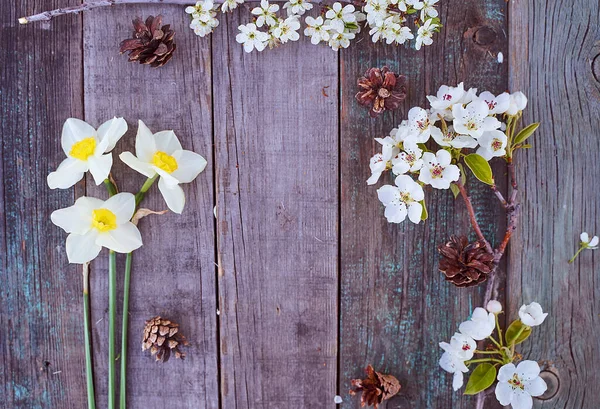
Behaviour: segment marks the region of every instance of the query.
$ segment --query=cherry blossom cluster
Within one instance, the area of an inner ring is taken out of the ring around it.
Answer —
[[[543,312],[542,307],[536,302],[521,306],[518,320],[513,321],[503,333],[497,316],[502,313],[502,304],[492,299],[485,308],[476,307],[469,319],[459,325],[459,330],[452,337],[449,343],[443,341],[439,345],[444,351],[439,362],[440,367],[447,372],[453,374],[453,387],[455,391],[461,388],[464,382],[464,374],[469,372],[474,364],[478,364],[471,374],[464,393],[471,396],[487,389],[497,381],[494,394],[502,406],[510,405],[515,409],[531,409],[533,405],[533,397],[541,396],[547,389],[545,381],[539,376],[540,368],[537,362],[529,360],[522,361],[516,365],[512,363],[521,359],[521,355],[515,352],[515,346],[526,340],[532,332],[532,328],[543,323],[548,314]],[[490,340],[490,342],[485,349],[477,349],[477,341]],[[477,354],[483,358],[473,358]],[[496,337],[492,336],[495,330],[497,332]]]
[[[394,178],[395,185],[384,185],[377,191],[379,199],[385,206],[385,216],[390,223],[400,223],[407,217],[414,223],[419,223],[426,215],[424,204],[424,186],[430,186],[435,189],[452,189],[456,196],[457,183],[466,177],[463,164],[470,168],[474,175],[484,183],[493,184],[493,178],[488,161],[496,157],[510,158],[515,149],[528,146],[516,142],[513,134],[515,125],[527,103],[527,99],[523,93],[517,92],[513,94],[503,93],[497,96],[487,91],[479,93],[473,88],[466,90],[461,82],[457,87],[442,85],[435,96],[428,96],[430,108],[413,107],[408,113],[408,119],[392,130],[388,136],[375,139],[383,148],[370,159],[371,177],[366,181],[370,185],[377,183],[383,173],[390,172]]]
[[[312,44],[326,43],[334,50],[347,47],[361,30],[361,23],[366,22],[373,42],[384,41],[388,44],[403,44],[416,37],[415,47],[418,51],[422,46],[433,44],[432,36],[441,26],[435,6],[439,0],[366,0],[361,10],[357,10],[354,5],[335,2],[329,7],[325,7],[320,15],[316,17],[306,16],[305,21],[304,35],[310,37]],[[261,0],[260,6],[252,9],[253,22],[238,26],[239,32],[235,40],[243,45],[245,52],[262,51],[267,47],[272,48],[290,41],[298,41],[301,27],[300,20],[305,13],[313,8],[313,4],[306,0],[289,0],[283,6],[286,16],[279,15],[280,7],[276,4],[270,4],[268,0]],[[218,8],[212,0],[200,0],[193,6],[188,6],[185,10],[192,18],[190,26],[198,36],[203,37],[211,33],[220,24],[216,17]],[[221,12],[225,13],[234,9],[245,0],[225,0],[221,6]],[[416,28],[414,32],[407,23],[410,19]]]

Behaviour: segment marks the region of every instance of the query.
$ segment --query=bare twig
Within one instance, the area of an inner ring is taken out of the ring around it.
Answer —
[[[477,236],[480,241],[484,242],[487,253],[493,254],[494,252],[489,242],[485,238],[477,221],[471,199],[466,190],[465,186],[459,181],[455,182],[455,183],[459,189],[468,211],[471,224]]]

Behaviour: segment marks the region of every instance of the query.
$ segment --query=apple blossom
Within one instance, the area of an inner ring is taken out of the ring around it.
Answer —
[[[407,215],[410,221],[417,224],[421,221],[422,210],[422,206],[419,202],[424,199],[424,192],[422,187],[409,176],[405,175],[400,175],[395,180],[395,186],[386,185],[377,190],[379,200],[385,205],[385,216],[390,223],[398,223],[403,222]]]
[[[512,363],[505,364],[499,369],[497,377],[498,383],[495,389],[495,395],[502,406],[511,405],[513,409],[531,409],[533,406],[533,397],[541,396],[547,389],[547,385],[543,379],[539,376],[540,372],[540,368],[536,361],[526,360],[521,362],[516,366]]]
[[[451,183],[458,180],[460,176],[460,171],[458,166],[451,164],[451,154],[444,150],[440,150],[434,155],[433,153],[427,152],[423,154],[423,167],[420,172],[419,177],[419,181],[428,184],[437,189],[448,189]]]
[[[544,313],[540,304],[536,302],[534,302],[528,305],[522,305],[519,310],[519,316],[523,324],[531,327],[539,325],[543,323],[548,314],[549,313]]]
[[[502,132],[498,130],[494,130],[490,131],[485,131],[482,135],[477,141],[480,146],[476,152],[478,154],[488,161],[495,157],[502,157],[506,155],[507,136]]]
[[[479,95],[479,98],[487,103],[489,108],[489,114],[503,114],[509,108],[510,102],[510,95],[505,92],[495,97],[491,92],[485,91]]]
[[[468,135],[461,135],[457,133],[452,125],[450,125],[445,133],[435,133],[432,135],[437,144],[444,147],[451,147],[460,149],[465,148],[476,148],[479,142],[472,137]]]
[[[292,16],[294,15],[299,16],[303,15],[306,11],[311,10],[314,6],[307,0],[289,0],[284,4],[283,9],[287,9],[288,16]]]
[[[277,18],[276,13],[279,9],[279,5],[275,4],[271,4],[266,0],[261,0],[260,7],[256,7],[252,9],[251,13],[256,16],[256,26],[261,27],[266,24],[268,26],[275,26],[277,23]]]
[[[455,391],[461,388],[464,382],[464,376],[463,374],[468,372],[469,370],[465,364],[465,360],[460,356],[454,353],[450,352],[444,352],[439,360],[439,364],[442,369],[447,372],[453,374],[453,384],[452,382],[453,390]]]
[[[250,23],[245,25],[241,25],[237,28],[241,31],[236,37],[236,41],[244,45],[244,51],[248,53],[255,49],[258,51],[263,51],[265,48],[269,39],[269,34],[265,32],[259,31],[254,23]]]
[[[431,45],[433,42],[432,38],[433,34],[439,25],[433,23],[433,19],[428,19],[418,30],[416,41],[415,49],[419,51],[422,45]]]
[[[382,153],[376,153],[370,160],[370,165],[371,175],[367,181],[367,184],[370,185],[376,184],[380,177],[381,177],[382,173],[392,167],[391,163],[390,158],[386,159]]]
[[[330,20],[329,24],[331,28],[339,33],[344,33],[345,25],[348,23],[356,23],[355,8],[351,3],[342,7],[342,4],[339,2],[335,2],[332,6],[326,13],[326,18]]]
[[[452,112],[454,116],[454,120],[453,124],[455,129],[458,133],[472,136],[476,139],[482,136],[483,132],[498,129],[501,125],[500,121],[494,117],[488,116],[489,112],[489,106],[485,101],[476,99],[471,102],[465,107],[460,104],[453,105]]]
[[[453,104],[458,103],[463,96],[465,92],[464,85],[461,81],[456,87],[446,86],[448,85],[442,85],[437,92],[437,96],[426,96],[431,105],[432,109],[437,110],[444,110],[452,106]]]
[[[411,140],[404,141],[404,150],[393,157],[392,162],[392,172],[397,175],[403,174],[409,172],[418,172],[423,166],[423,162],[422,157],[423,151],[419,148],[415,142]]]
[[[460,332],[471,337],[476,341],[482,340],[490,336],[494,331],[496,323],[496,319],[493,313],[488,313],[484,308],[476,307],[470,319],[460,324],[459,329]]]
[[[422,108],[418,107],[414,107],[409,110],[407,123],[410,133],[416,135],[416,142],[421,143],[426,143],[429,139],[431,135],[435,134],[440,137],[442,133],[441,130],[434,125],[435,121],[433,122],[429,112]]]
[[[283,20],[279,21],[279,24],[274,28],[273,32],[273,36],[281,41],[281,43],[285,43],[288,41],[296,41],[299,39],[299,35],[297,31],[300,27],[300,22],[298,21],[296,16],[291,16]]]
[[[311,37],[311,44],[317,44],[322,41],[326,42],[330,39],[329,28],[328,23],[325,23],[322,16],[315,18],[309,16],[304,20],[307,26],[304,31],[305,35]]]
[[[525,95],[521,92],[516,92],[510,95],[509,102],[509,106],[505,113],[512,116],[516,115],[525,109],[527,105],[527,99]]]
[[[452,353],[464,360],[470,360],[473,356],[475,352],[477,346],[475,341],[472,337],[463,334],[457,331],[452,337],[450,343],[442,342],[439,345],[444,351]]]

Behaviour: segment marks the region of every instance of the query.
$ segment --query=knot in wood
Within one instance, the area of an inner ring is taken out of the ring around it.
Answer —
[[[493,28],[486,26],[484,26],[477,29],[476,30],[473,37],[473,41],[477,44],[481,46],[486,46],[492,44],[497,39],[497,34]]]
[[[593,58],[592,63],[592,74],[594,77],[596,81],[600,82],[600,53]]]
[[[540,373],[540,377],[546,382],[548,388],[545,393],[536,398],[542,400],[548,400],[553,398],[558,392],[560,384],[559,378],[557,374],[550,370],[545,370]]]

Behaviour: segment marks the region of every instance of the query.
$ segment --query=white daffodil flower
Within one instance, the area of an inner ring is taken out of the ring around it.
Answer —
[[[599,240],[598,236],[593,236],[590,240],[590,238],[587,232],[582,232],[580,236],[580,239],[582,247],[593,250],[598,249]]]
[[[509,106],[505,113],[508,115],[515,115],[522,111],[526,108],[527,104],[527,99],[525,95],[521,92],[516,92],[510,95]]]
[[[504,133],[498,130],[493,130],[484,132],[481,137],[477,141],[480,146],[476,152],[478,154],[488,161],[495,157],[502,157],[506,155],[507,137]]]
[[[103,246],[118,253],[128,253],[142,246],[142,241],[140,233],[136,226],[130,220],[135,212],[135,196],[129,193],[119,193],[104,201],[90,197],[80,197],[73,206],[54,211],[50,216],[53,223],[64,230],[69,234],[66,240],[66,250],[69,263],[83,264],[96,258]]]
[[[407,124],[411,134],[415,134],[417,143],[426,143],[433,134],[441,137],[442,131],[434,125],[435,121],[425,109],[418,107],[414,107],[409,110]]]
[[[445,351],[454,354],[459,357],[464,361],[469,360],[473,358],[476,347],[476,341],[472,337],[456,332],[452,337],[450,343],[442,342],[438,345]]]
[[[484,308],[476,307],[470,319],[460,324],[459,329],[461,333],[469,336],[475,340],[478,341],[482,340],[490,336],[493,332],[495,328],[495,315],[492,313],[488,313]]]
[[[419,202],[424,199],[424,192],[422,187],[409,176],[405,175],[400,175],[395,180],[396,186],[386,185],[377,190],[379,200],[385,205],[385,216],[389,223],[401,223],[407,216],[411,222],[418,224],[421,220],[422,210],[422,206]]]
[[[244,50],[245,52],[250,53],[254,49],[260,52],[264,50],[269,40],[269,34],[265,32],[259,31],[254,23],[250,23],[248,24],[239,26],[240,33],[237,34],[236,39],[237,43],[243,44]]]
[[[440,150],[435,154],[427,152],[423,154],[423,167],[420,172],[419,177],[419,181],[428,184],[437,189],[449,189],[451,182],[457,181],[460,177],[460,171],[458,166],[451,164],[451,154],[444,150]]]
[[[469,135],[476,139],[480,137],[486,131],[490,131],[495,130],[501,127],[500,121],[494,117],[489,116],[489,108],[487,103],[482,100],[474,100],[464,107],[460,104],[453,105],[454,129],[459,133]]]
[[[112,164],[112,156],[110,152],[127,130],[127,124],[124,119],[115,117],[101,125],[97,130],[82,120],[70,118],[64,122],[61,138],[61,146],[67,157],[58,167],[56,171],[50,173],[47,178],[48,186],[52,189],[66,189],[71,187],[84,177],[85,172],[90,171],[97,185],[101,184],[109,175]]]
[[[436,110],[444,110],[450,107],[454,104],[459,102],[465,93],[464,87],[464,83],[460,82],[456,87],[446,86],[448,85],[442,85],[437,92],[437,96],[427,96],[427,98],[430,103],[432,108]]]
[[[438,134],[438,133],[433,134],[433,138],[440,146],[447,147],[452,147],[460,149],[465,148],[476,148],[479,142],[472,137],[468,135],[461,135],[457,133],[452,125],[449,125],[447,131],[444,135],[443,133]]]
[[[498,314],[501,312],[502,312],[502,306],[500,302],[496,300],[490,300],[486,306],[486,310],[491,313]]]
[[[292,16],[294,15],[299,16],[303,15],[307,11],[312,9],[313,5],[307,0],[290,0],[284,4],[283,8],[287,10],[288,16]]]
[[[283,20],[280,21],[273,31],[273,36],[281,41],[281,43],[285,43],[288,41],[296,41],[299,39],[299,35],[297,31],[300,27],[300,23],[295,15],[293,15]]]
[[[530,327],[537,326],[543,323],[549,313],[544,313],[540,303],[534,302],[528,305],[522,305],[519,310],[519,316],[522,323]]]
[[[461,388],[464,382],[464,376],[463,374],[469,372],[468,367],[464,364],[465,360],[461,357],[451,352],[444,352],[441,357],[439,363],[440,367],[447,372],[453,374],[453,384],[452,382],[453,390],[455,391]]]
[[[149,178],[160,176],[158,187],[169,209],[174,212],[180,214],[183,210],[185,203],[185,195],[179,184],[192,182],[204,169],[207,163],[205,159],[199,154],[183,149],[177,137],[173,131],[163,131],[153,134],[140,119],[135,145],[136,157],[130,152],[123,152],[120,156],[121,160],[133,169]]]
[[[404,141],[404,150],[396,155],[392,160],[392,172],[397,175],[404,174],[408,172],[418,172],[423,166],[422,156],[423,152],[411,138]]]
[[[329,30],[330,28],[327,22],[324,22],[323,17],[319,16],[316,18],[309,16],[305,18],[306,27],[304,31],[305,36],[309,36],[311,39],[311,43],[315,45],[322,41],[326,42],[329,41],[330,35]]]
[[[485,91],[479,95],[479,98],[487,103],[489,108],[489,114],[493,115],[496,114],[502,114],[508,110],[510,103],[510,95],[505,92],[495,97],[491,92]]]
[[[526,360],[521,362],[516,366],[511,363],[504,365],[499,369],[497,378],[498,382],[495,389],[495,395],[502,406],[511,405],[513,409],[531,409],[533,406],[533,397],[541,396],[547,389],[547,385],[543,379],[539,376],[540,368],[536,361]]]
[[[279,9],[279,5],[275,4],[271,4],[266,0],[261,0],[260,7],[256,7],[252,9],[251,14],[257,16],[256,23],[256,27],[261,27],[266,24],[268,26],[275,26],[277,23],[277,18],[276,13]]]
[[[415,47],[416,51],[421,49],[422,45],[430,45],[434,42],[432,38],[435,31],[439,26],[439,25],[433,23],[433,19],[429,19],[418,29]]]
[[[343,7],[340,2],[335,2],[332,6],[326,13],[326,18],[330,20],[329,24],[331,28],[339,33],[344,33],[345,25],[347,23],[356,23],[355,7],[353,5],[349,4]]]

